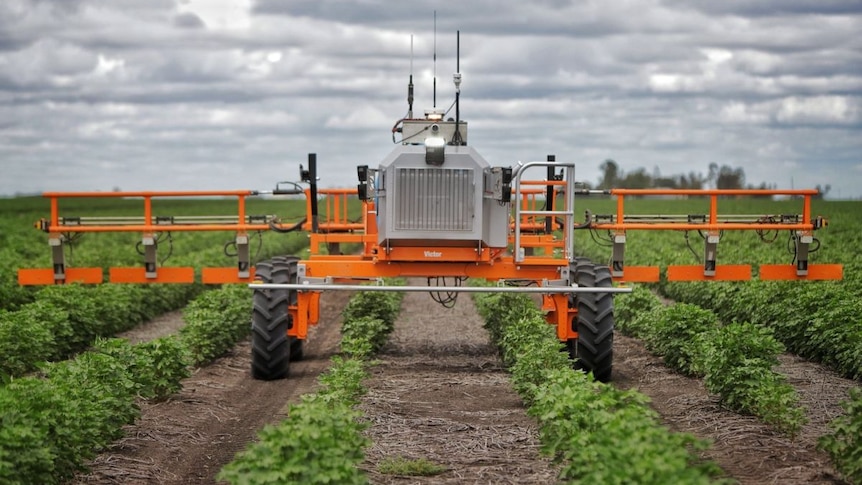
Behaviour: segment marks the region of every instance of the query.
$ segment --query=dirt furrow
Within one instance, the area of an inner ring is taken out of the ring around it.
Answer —
[[[236,346],[230,354],[201,369],[184,382],[183,390],[163,403],[143,403],[141,417],[137,423],[126,428],[126,436],[90,463],[90,473],[77,477],[74,484],[213,484],[221,467],[233,459],[235,453],[245,448],[264,425],[283,419],[286,404],[299,401],[299,396],[316,390],[318,374],[327,368],[340,340],[341,311],[351,296],[345,292],[328,292],[321,297],[321,324],[311,328],[302,361],[291,363],[291,376],[286,380],[267,382],[252,380],[249,370],[250,343],[246,341]],[[166,325],[172,324],[170,319],[164,319]]]
[[[707,457],[714,460],[742,484],[830,484],[841,483],[827,455],[815,450],[817,438],[826,431],[827,414],[834,417],[841,394],[847,391],[847,381],[813,364],[788,356],[781,358],[786,361],[778,371],[786,372],[794,365],[790,380],[800,393],[802,404],[808,407],[810,422],[794,440],[775,431],[752,416],[744,416],[723,408],[716,397],[708,394],[701,380],[686,377],[667,368],[659,358],[649,353],[641,342],[618,333],[615,337],[615,358],[614,385],[623,388],[636,388],[652,399],[652,407],[659,412],[665,424],[677,431],[688,432],[713,441],[712,449],[706,453]],[[829,391],[818,394],[818,388]]]
[[[372,368],[368,394],[364,397],[361,408],[372,425],[366,433],[374,443],[368,450],[364,466],[373,483],[412,483],[433,484],[456,483],[554,483],[556,472],[549,461],[539,456],[539,446],[535,422],[527,416],[521,400],[513,391],[507,374],[501,364],[470,298],[462,294],[454,308],[447,309],[434,302],[425,293],[408,293],[403,302],[402,311],[389,344],[379,356],[380,364]],[[377,471],[377,465],[385,459],[398,457],[416,459],[423,458],[446,467],[446,472],[430,477],[408,477],[384,475]]]

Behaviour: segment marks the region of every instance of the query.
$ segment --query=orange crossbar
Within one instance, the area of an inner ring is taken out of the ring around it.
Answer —
[[[103,282],[103,269],[96,267],[92,268],[65,268],[65,282],[72,283],[99,284]],[[22,285],[51,285],[55,283],[54,276],[54,270],[50,268],[45,268],[41,269],[18,269],[18,282]]]
[[[157,278],[147,278],[143,267],[118,267],[116,268],[110,268],[110,274],[109,281],[112,283],[194,283],[194,269],[190,267],[161,267],[157,269]]]
[[[676,265],[667,267],[667,277],[669,281],[747,281],[751,279],[751,265],[716,265],[715,276],[705,276],[703,266],[695,265]]]
[[[658,266],[625,266],[623,269],[623,276],[619,278],[614,278],[614,281],[633,282],[640,282],[644,283],[651,282],[658,282],[660,279],[660,272]]]
[[[796,265],[761,265],[759,268],[759,278],[762,280],[839,280],[843,279],[843,265],[839,264],[820,264],[808,266],[808,275],[804,276],[798,276],[796,272]]]
[[[780,190],[762,189],[613,189],[609,192],[617,198],[616,219],[615,223],[597,223],[590,225],[594,229],[605,229],[619,232],[629,230],[693,230],[710,231],[733,230],[787,230],[810,231],[815,229],[811,219],[811,198],[820,192],[814,189]],[[801,223],[793,224],[759,223],[723,223],[718,220],[718,203],[719,197],[736,196],[776,196],[803,196],[802,219]],[[709,216],[707,221],[701,224],[685,223],[625,223],[625,217],[624,202],[625,196],[705,196],[709,197]]]
[[[254,277],[255,273],[254,268],[250,268],[250,276],[246,278],[240,278],[238,275],[238,271],[237,267],[211,267],[209,268],[202,268],[201,273],[201,280],[203,284],[216,284],[239,283],[250,283],[254,282]]]

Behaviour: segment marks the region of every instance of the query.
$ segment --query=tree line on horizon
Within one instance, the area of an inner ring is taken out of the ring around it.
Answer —
[[[597,189],[610,189],[614,188],[637,189],[659,188],[666,189],[704,189],[708,188],[723,189],[776,189],[778,184],[763,182],[757,185],[746,184],[744,168],[727,165],[709,164],[706,174],[694,171],[664,177],[656,166],[651,174],[643,166],[628,172],[623,171],[617,162],[611,159],[607,159],[599,166],[602,175],[598,183]],[[820,192],[819,197],[825,196],[832,187],[828,184],[824,187],[817,185],[816,189]]]

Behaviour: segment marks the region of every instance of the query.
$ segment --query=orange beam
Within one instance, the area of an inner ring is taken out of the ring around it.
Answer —
[[[733,230],[814,230],[813,224],[789,224],[767,223],[710,223],[704,224],[682,223],[601,223],[590,225],[594,229],[602,229],[618,231],[633,230],[693,230],[710,231]]]
[[[103,272],[102,268],[95,267],[93,268],[65,268],[65,283],[73,283],[98,284],[103,282]],[[20,285],[52,285],[56,283],[54,279],[54,271],[51,267],[44,269],[18,269],[18,281]]]
[[[625,266],[623,269],[623,276],[618,278],[614,278],[614,281],[625,282],[640,282],[644,283],[649,282],[658,282],[660,279],[660,272],[658,266]]]
[[[115,192],[46,192],[41,195],[46,198],[114,198],[137,197],[202,197],[225,196],[251,196],[257,194],[253,191],[249,190],[236,190],[214,191],[211,190],[207,191],[137,191]]]
[[[126,267],[124,268],[110,268],[110,274],[109,281],[112,283],[181,283],[186,284],[195,282],[194,269],[190,267],[161,267],[157,269],[157,278],[147,278],[143,267]]]
[[[843,265],[837,264],[818,264],[808,266],[808,274],[805,276],[797,276],[795,265],[761,265],[759,268],[759,279],[764,280],[839,280],[843,279]]]
[[[677,266],[668,266],[667,273],[667,277],[669,281],[747,281],[751,279],[751,265],[717,265],[715,272],[715,276],[705,276],[703,266],[693,265],[691,266],[687,265]]]
[[[217,284],[240,283],[250,283],[254,282],[254,268],[249,269],[250,276],[246,278],[240,278],[238,275],[238,271],[237,267],[212,267],[210,268],[202,268],[201,273],[201,280],[203,284]]]
[[[74,232],[78,233],[89,232],[93,233],[116,232],[144,232],[148,233],[172,231],[261,231],[270,229],[267,224],[202,224],[198,225],[186,224],[178,224],[168,225],[164,224],[120,225],[92,225],[86,226],[57,224],[50,227],[51,232]]]
[[[630,195],[644,196],[653,195],[682,195],[705,196],[755,196],[778,195],[787,195],[812,196],[820,193],[815,189],[712,189],[610,189],[611,195],[619,195],[623,196]]]

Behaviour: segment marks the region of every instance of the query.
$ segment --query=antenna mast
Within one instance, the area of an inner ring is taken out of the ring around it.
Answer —
[[[413,49],[413,36],[411,33],[410,42],[410,68],[408,88],[408,108],[407,119],[412,119],[413,117],[414,86],[413,81],[413,58],[414,54]]]
[[[437,50],[436,35],[437,31],[436,26],[436,9],[433,15],[433,108],[436,108],[436,70]]]
[[[464,145],[459,129],[460,121],[460,86],[461,82],[460,63],[460,30],[458,30],[456,40],[456,72],[453,77],[456,90],[455,99],[455,108],[456,112],[455,121],[455,131],[453,139],[453,145]]]

